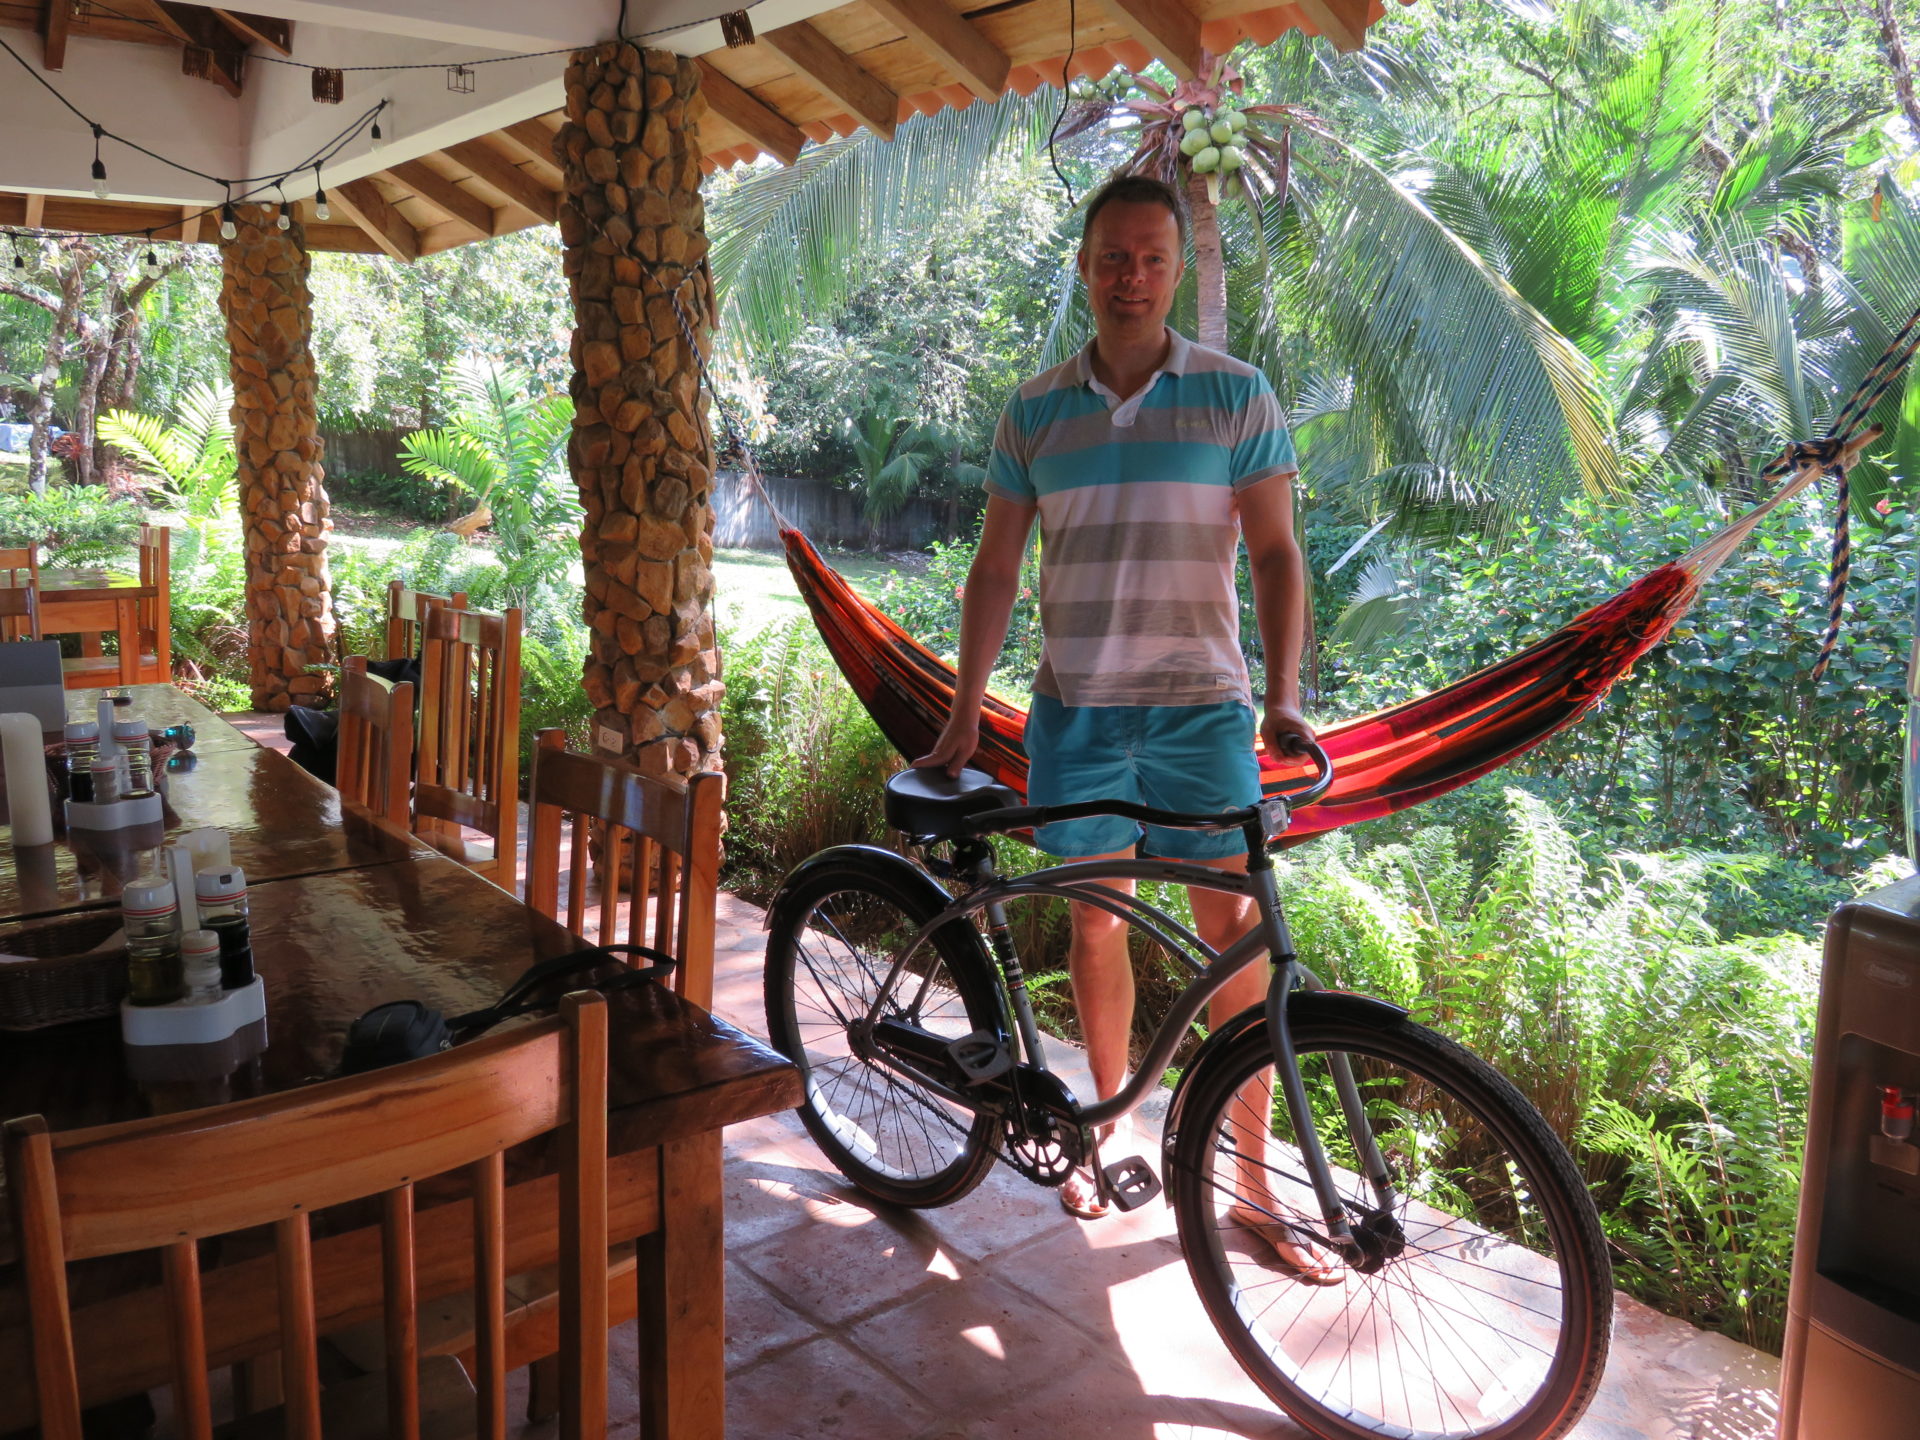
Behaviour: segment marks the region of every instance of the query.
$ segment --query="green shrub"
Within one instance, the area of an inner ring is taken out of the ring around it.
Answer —
[[[432,525],[444,525],[463,508],[453,487],[423,477],[374,471],[362,472],[329,471],[325,481],[330,497],[336,504],[374,509],[389,515]]]
[[[102,487],[50,486],[44,494],[23,493],[0,495],[0,545],[11,547],[42,546],[41,565],[49,567],[73,567],[97,565],[123,557],[134,545],[144,514],[135,501],[115,496]]]
[[[798,620],[769,628],[737,645],[724,640],[726,692],[721,706],[729,782],[727,856],[730,884],[753,890],[769,885],[807,856],[831,844],[883,840],[882,788],[900,760],[840,675],[838,668],[808,623]]]

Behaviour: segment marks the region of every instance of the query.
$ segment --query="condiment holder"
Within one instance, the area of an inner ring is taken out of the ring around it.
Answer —
[[[218,998],[209,1000],[190,998],[168,1004],[137,1006],[123,999],[120,1007],[122,1038],[126,1044],[135,1046],[212,1044],[222,1042],[246,1026],[266,1019],[265,989],[261,979],[257,974],[247,986],[221,991]]]

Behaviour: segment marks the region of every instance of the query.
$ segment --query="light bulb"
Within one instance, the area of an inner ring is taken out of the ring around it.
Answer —
[[[315,214],[316,218],[325,222],[331,218],[331,211],[326,199],[325,190],[320,190],[316,193]]]
[[[220,236],[224,239],[231,240],[237,237],[237,227],[235,211],[230,203],[223,203],[221,210]]]
[[[369,136],[371,147],[375,149],[382,149],[386,143],[386,138],[379,120],[375,119],[372,124]]]
[[[276,225],[279,230],[284,232],[290,229],[291,219],[287,207],[283,204],[279,209],[276,220]]]
[[[160,264],[154,251],[150,247],[146,252],[144,259],[145,270],[149,277],[157,277],[160,270]]]
[[[91,165],[92,189],[96,197],[105,200],[110,194],[106,168],[103,161],[96,156]]]

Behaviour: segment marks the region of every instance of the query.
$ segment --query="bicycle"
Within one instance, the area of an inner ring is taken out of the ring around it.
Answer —
[[[903,770],[887,786],[887,821],[908,836],[927,868],[879,847],[839,846],[817,853],[789,874],[771,902],[765,988],[771,1039],[805,1074],[804,1123],[826,1154],[853,1184],[879,1200],[917,1208],[947,1205],[969,1193],[998,1159],[1050,1187],[1087,1162],[1110,1203],[1131,1211],[1159,1194],[1161,1183],[1139,1156],[1102,1165],[1097,1130],[1136,1109],[1162,1078],[1189,1028],[1224,981],[1264,954],[1275,962],[1266,1000],[1209,1034],[1175,1087],[1162,1142],[1162,1166],[1186,1261],[1211,1320],[1240,1364],[1277,1405],[1317,1436],[1548,1440],[1573,1428],[1597,1390],[1610,1341],[1611,1271],[1596,1210],[1565,1148],[1521,1092],[1484,1062],[1383,1000],[1327,988],[1293,953],[1268,845],[1333,779],[1326,753],[1311,746],[1320,775],[1305,791],[1214,815],[1181,814],[1115,801],[1035,808],[979,771]],[[1046,1065],[1006,903],[1042,895],[1093,904],[1146,934],[1192,972],[1126,1085],[1112,1098],[1084,1106]],[[1245,836],[1246,874],[1151,858],[1065,863],[1013,878],[997,875],[988,835],[1093,815]],[[1220,953],[1162,909],[1103,882],[1125,879],[1195,885],[1254,898],[1257,923]],[[1336,1285],[1303,1283],[1302,1253],[1340,1272]]]

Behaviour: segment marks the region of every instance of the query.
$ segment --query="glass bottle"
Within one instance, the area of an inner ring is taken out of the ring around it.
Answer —
[[[203,928],[185,932],[181,940],[183,978],[188,1000],[196,1002],[215,1001],[223,995],[220,938],[214,931]]]
[[[195,880],[196,898],[202,926],[218,935],[221,949],[221,982],[224,989],[238,989],[250,984],[255,975],[250,936],[250,907],[244,870],[238,865],[200,869]]]
[[[64,729],[65,749],[69,798],[83,802],[91,802],[93,795],[91,767],[99,751],[99,728],[96,720],[85,719],[67,722]]]
[[[95,754],[89,769],[92,803],[105,805],[116,802],[122,798],[124,773],[119,755],[115,752]]]
[[[174,889],[170,880],[148,878],[127,887],[122,896],[122,913],[127,938],[130,1002],[136,1005],[163,1005],[179,1000],[184,992],[178,910]]]
[[[113,742],[126,756],[126,795],[150,792],[153,788],[152,749],[150,734],[143,720],[129,710],[116,712],[112,733]]]

